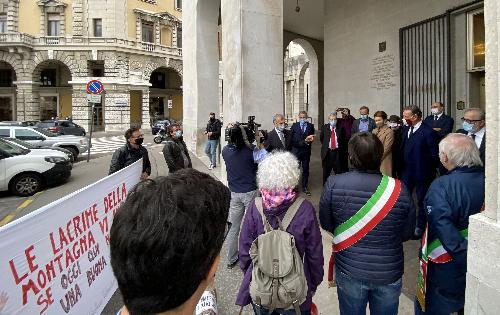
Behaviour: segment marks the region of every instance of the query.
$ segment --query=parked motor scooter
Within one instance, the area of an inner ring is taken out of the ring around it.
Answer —
[[[167,136],[166,132],[165,127],[162,127],[155,136],[153,140],[155,144],[161,144],[165,139],[166,141]]]

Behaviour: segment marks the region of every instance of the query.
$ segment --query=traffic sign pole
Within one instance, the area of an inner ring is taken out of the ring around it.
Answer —
[[[93,131],[94,119],[95,103],[92,103],[91,121],[89,137],[89,147],[87,157],[87,163],[89,162],[90,158],[91,149],[92,143],[92,137]]]

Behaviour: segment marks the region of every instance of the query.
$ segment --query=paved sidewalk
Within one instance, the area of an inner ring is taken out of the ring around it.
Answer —
[[[219,315],[239,315],[240,308],[234,304],[242,278],[241,270],[237,267],[230,270],[226,268],[227,260],[226,256],[227,250],[224,243],[221,253],[221,262],[216,277],[215,287],[217,291]],[[413,296],[415,289],[417,266],[417,258],[418,242],[410,241],[405,244],[405,274],[403,280],[403,293],[400,297],[399,315],[413,314]],[[319,287],[313,300],[319,308],[319,314],[332,315],[340,314],[336,289],[329,288],[326,279]],[[319,147],[317,143],[313,148],[310,179],[312,196],[308,198],[317,209],[322,188],[321,181],[322,176],[321,163],[319,159]],[[164,145],[154,145],[148,147],[150,159],[152,164],[152,177],[168,175],[168,170],[161,151]],[[224,170],[219,167],[212,171],[208,170],[208,158],[204,156],[197,159],[191,152],[192,161],[194,168],[212,175],[225,181]],[[102,314],[109,315],[115,315],[122,305],[121,297],[117,291]],[[326,278],[332,237],[322,230],[325,265],[325,280]],[[243,314],[253,314],[250,307],[246,307]]]

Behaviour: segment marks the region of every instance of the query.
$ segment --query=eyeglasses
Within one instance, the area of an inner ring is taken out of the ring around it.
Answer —
[[[482,121],[481,119],[477,120],[474,120],[466,119],[463,117],[460,119],[464,122],[471,123],[469,124]]]
[[[232,226],[232,223],[228,221],[227,220],[224,233],[223,242],[225,241]]]

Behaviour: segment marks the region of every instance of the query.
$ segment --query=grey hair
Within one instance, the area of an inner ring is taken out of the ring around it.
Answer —
[[[480,154],[476,144],[472,139],[466,135],[457,133],[452,133],[445,137],[439,144],[439,156],[446,154],[449,160],[449,163],[456,167],[465,167],[484,166],[480,158]]]
[[[337,112],[331,112],[328,117],[328,118],[333,117],[337,117]]]
[[[291,152],[277,151],[267,155],[263,161],[259,165],[257,175],[257,181],[259,189],[268,189],[283,190],[296,187],[298,184],[300,176],[300,172],[299,163],[296,157]]]
[[[485,120],[485,113],[482,109],[478,108],[469,108],[464,111],[464,115],[470,112],[473,112],[478,114],[479,118],[479,120]]]
[[[276,120],[279,118],[281,118],[285,119],[284,115],[280,114],[275,114],[273,117],[273,123],[277,121]]]

